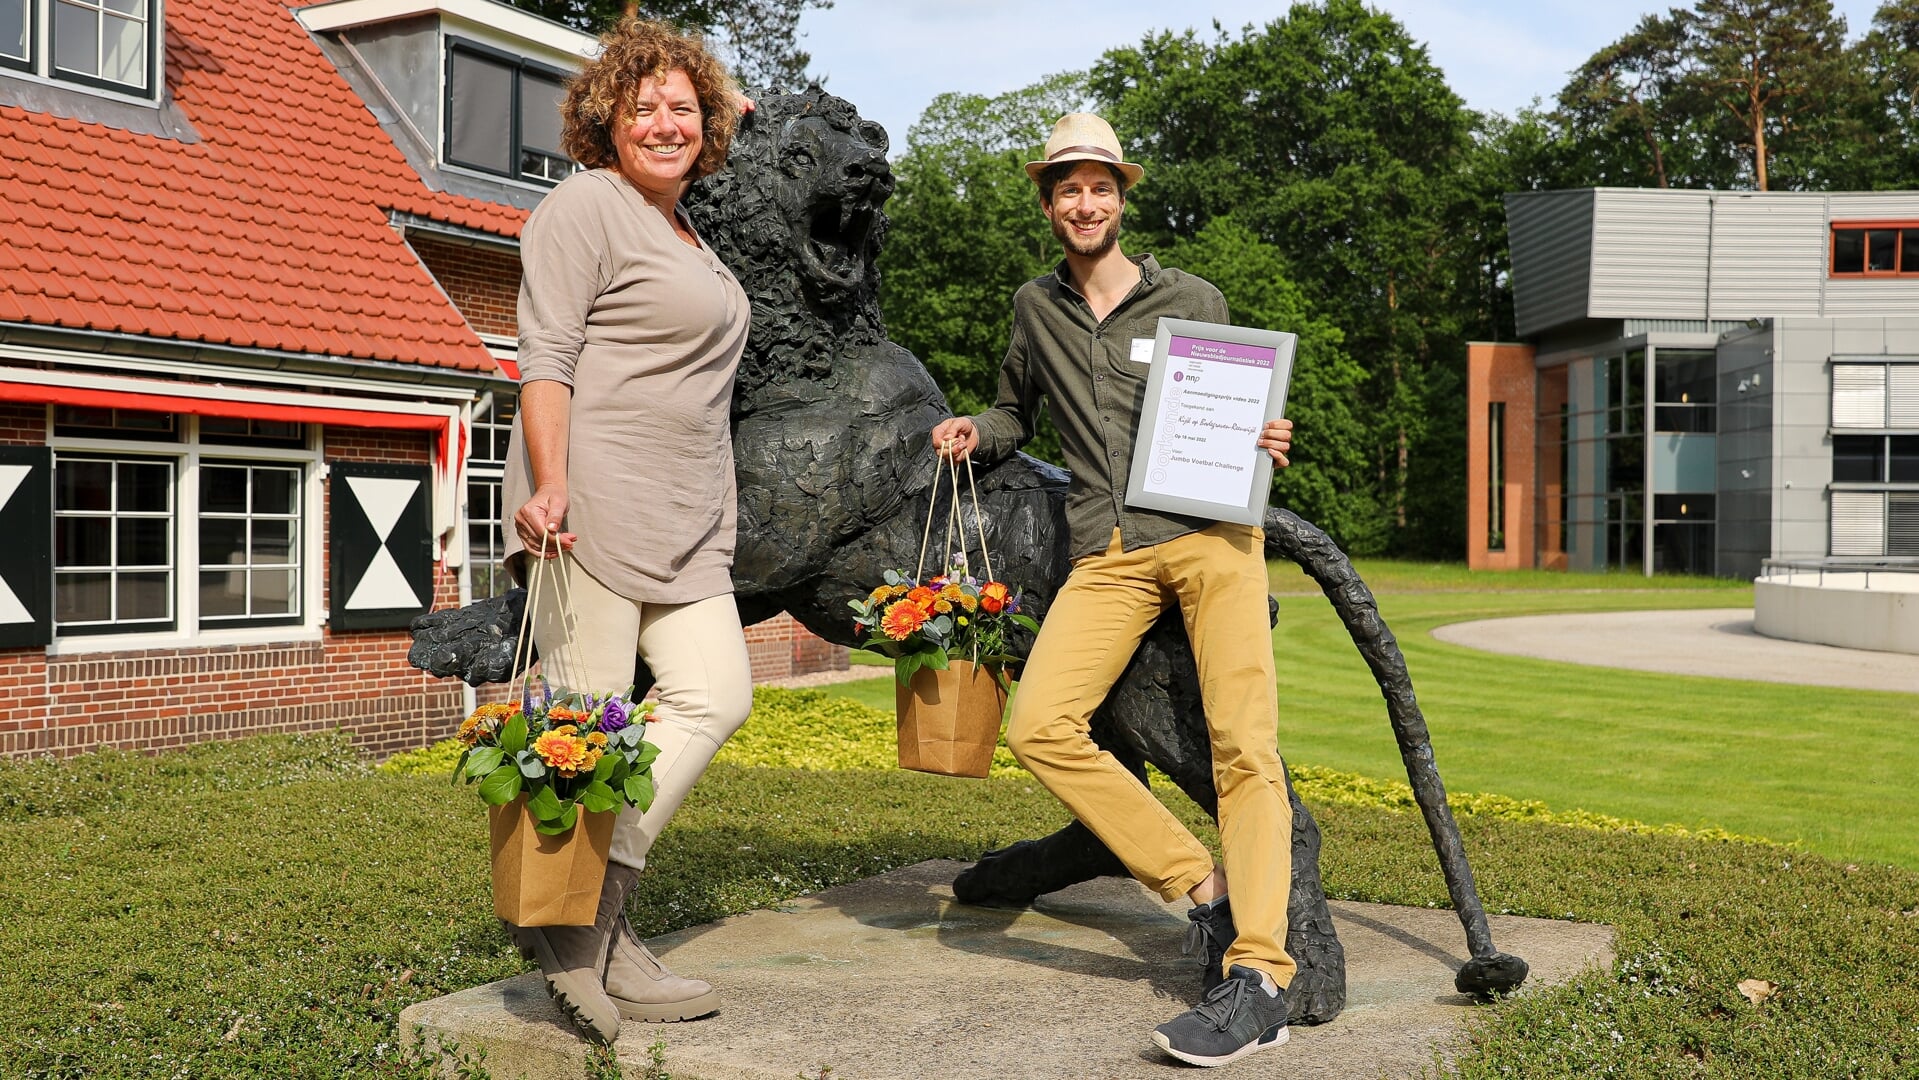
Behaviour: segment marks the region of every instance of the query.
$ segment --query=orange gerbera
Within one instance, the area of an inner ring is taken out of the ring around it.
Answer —
[[[905,593],[907,590],[904,586],[882,585],[872,590],[867,599],[868,604],[876,604]]]
[[[913,602],[910,596],[906,599],[896,603],[886,611],[880,622],[880,628],[887,637],[893,640],[903,640],[922,627],[928,618],[928,612]]]
[[[585,740],[559,730],[542,733],[535,742],[534,750],[547,766],[554,769],[563,777],[572,777],[584,769],[592,767],[587,763],[591,752]]]
[[[995,581],[986,583],[981,589],[979,604],[987,613],[998,613],[1004,608],[1010,597],[1009,587],[1000,582]]]
[[[463,721],[458,733],[458,738],[464,745],[474,746],[480,737],[494,734],[518,711],[518,707],[508,703],[480,705],[470,716]]]
[[[567,724],[576,724],[585,721],[589,718],[589,714],[585,711],[563,706],[556,706],[549,709],[547,714],[549,719],[556,727]]]
[[[930,610],[937,596],[937,591],[922,585],[913,589],[906,594],[906,601],[918,607],[923,611]]]

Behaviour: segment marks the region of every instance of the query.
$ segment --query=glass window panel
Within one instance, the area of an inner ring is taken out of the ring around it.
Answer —
[[[26,60],[30,56],[27,30],[27,9],[26,0],[0,0],[0,55],[19,60]]]
[[[56,511],[106,511],[112,509],[112,486],[113,466],[112,462],[80,459],[64,459],[58,462],[55,471],[56,485]]]
[[[121,518],[116,523],[118,545],[115,560],[116,566],[171,566],[170,533],[172,522],[166,518]]]
[[[215,566],[225,564],[245,564],[247,560],[247,522],[243,520],[211,518],[203,518],[200,523],[200,550],[199,561],[202,566]]]
[[[146,27],[142,22],[107,15],[102,20],[101,76],[106,79],[136,87],[145,87],[147,66]]]
[[[56,0],[54,7],[53,41],[55,67],[61,70],[86,75],[99,75],[99,13],[60,0]]]
[[[171,615],[170,574],[166,572],[139,572],[117,574],[116,587],[117,604],[116,621],[151,620],[165,620]]]
[[[219,466],[201,466],[200,507],[201,513],[245,513],[247,509],[247,492],[248,470],[243,467]]]
[[[1881,436],[1834,435],[1833,440],[1833,482],[1838,483],[1878,483],[1884,480],[1885,439]]]
[[[1865,234],[1863,230],[1849,229],[1835,229],[1833,235],[1833,273],[1862,273],[1865,268]]]
[[[289,570],[256,570],[251,573],[252,593],[252,615],[285,615],[295,612],[294,572]]]
[[[118,476],[117,509],[122,511],[165,512],[171,509],[172,468],[170,463],[154,462],[123,462],[116,464]]]
[[[286,564],[292,561],[294,522],[283,520],[255,520],[252,524],[252,563],[265,565]]]
[[[1896,248],[1898,232],[1891,230],[1873,230],[1867,233],[1867,270],[1877,272],[1890,272],[1896,268]]]
[[[106,10],[140,18],[145,18],[147,0],[105,0],[105,6]]]
[[[1919,483],[1919,436],[1894,436],[1889,438],[1888,473],[1887,479],[1893,483]]]
[[[1903,274],[1919,274],[1919,229],[1902,230],[1901,239],[1900,269]]]
[[[511,122],[515,68],[459,50],[452,54],[449,102],[449,160],[502,173],[511,172],[514,164]]]
[[[59,567],[105,567],[111,565],[112,519],[103,517],[97,518],[61,517],[55,520],[55,564]]]
[[[245,571],[202,571],[200,578],[200,613],[203,618],[213,618],[243,616],[247,614],[246,602],[246,588],[247,576]]]
[[[252,511],[257,514],[271,514],[290,515],[295,512],[295,497],[297,473],[291,470],[262,468],[253,470],[251,505]]]
[[[521,142],[524,147],[557,157],[564,157],[561,145],[561,107],[567,94],[561,81],[522,71],[520,88],[521,100]]]
[[[56,576],[55,598],[56,620],[61,623],[98,622],[111,620],[112,575],[105,573],[63,573]]]

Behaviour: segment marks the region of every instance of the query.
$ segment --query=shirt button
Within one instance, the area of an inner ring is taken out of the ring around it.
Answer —
[[[1095,375],[1095,382],[1100,382],[1104,381],[1104,375]]]
[[[1110,456],[1116,459],[1121,456],[1119,451],[1113,451]]]

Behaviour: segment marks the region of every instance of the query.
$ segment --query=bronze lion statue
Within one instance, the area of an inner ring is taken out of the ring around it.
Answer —
[[[737,276],[754,305],[751,334],[738,376],[732,412],[740,506],[734,586],[747,625],[785,610],[823,639],[858,645],[847,602],[864,596],[885,570],[914,565],[937,473],[929,430],[951,412],[943,394],[917,358],[885,337],[874,262],[887,231],[882,206],[893,190],[885,132],[846,102],[815,87],[801,93],[764,93],[742,124],[726,169],[698,183],[685,201],[702,235]],[[1496,951],[1400,651],[1370,593],[1341,551],[1320,530],[1284,510],[1271,509],[1265,520],[1268,554],[1296,561],[1323,587],[1379,681],[1389,719],[1467,936],[1471,957],[1455,978],[1460,991],[1486,996],[1516,989],[1527,973],[1523,960]],[[1216,813],[1210,754],[1194,663],[1176,610],[1156,625],[1093,722],[1095,739],[1142,778],[1150,761],[1209,813]],[[979,474],[982,523],[964,511],[969,533],[983,523],[998,577],[1026,589],[1030,613],[1040,617],[1069,570],[1064,504],[1068,476],[1056,467],[1018,455]],[[1293,875],[1286,946],[1299,965],[1289,998],[1295,1023],[1329,1021],[1346,1002],[1344,959],[1319,880],[1317,824],[1294,794]],[[985,854],[953,882],[956,897],[970,903],[1015,905],[1097,875],[1124,875],[1122,863],[1077,821],[1054,834]],[[478,684],[508,679],[523,594],[420,617],[410,660],[425,671]],[[642,663],[635,682],[653,682]]]

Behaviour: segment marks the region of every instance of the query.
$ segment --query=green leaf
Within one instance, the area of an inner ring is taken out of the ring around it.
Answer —
[[[948,657],[945,651],[942,650],[923,654],[923,666],[937,670],[947,670],[949,666]]]
[[[617,808],[620,804],[619,798],[611,787],[596,779],[587,785],[580,795],[579,804],[589,811],[596,812],[605,812]]]
[[[653,801],[655,792],[654,784],[650,774],[637,774],[626,778],[623,787],[623,792],[628,803],[643,812],[650,807]]]
[[[643,742],[637,754],[632,761],[632,765],[635,771],[647,770],[659,756],[661,751],[657,745],[649,742]]]
[[[498,738],[499,748],[506,753],[516,755],[527,748],[528,733],[525,713],[515,712],[505,725]]]
[[[478,747],[471,751],[465,766],[466,774],[469,779],[477,778],[491,773],[501,765],[504,754],[500,747]]]
[[[542,779],[547,774],[547,768],[544,762],[534,751],[526,750],[520,753],[516,759],[517,766],[524,777],[530,780]]]
[[[1036,633],[1039,629],[1039,623],[1028,615],[1014,613],[1008,617],[1018,625],[1028,630]]]
[[[906,654],[898,658],[895,665],[897,682],[901,687],[910,685],[912,677],[924,664],[924,654],[915,652]]]
[[[597,781],[607,781],[621,760],[618,754],[606,753],[601,756],[592,773],[592,780]]]
[[[471,747],[463,750],[452,771],[451,783],[457,786],[464,774],[464,768],[472,752]]]
[[[904,584],[905,580],[902,574],[895,570],[890,569],[883,572],[883,579],[885,583],[890,586],[896,586]]]
[[[537,832],[543,835],[562,835],[571,830],[577,821],[578,809],[574,803],[567,803],[555,819],[537,822],[535,827]]]
[[[562,812],[562,805],[552,785],[542,786],[528,801],[528,808],[536,819],[545,822],[559,817]]]
[[[501,806],[510,802],[520,794],[522,789],[522,778],[518,768],[506,765],[501,765],[486,776],[479,786],[479,794],[483,801],[490,805]]]

